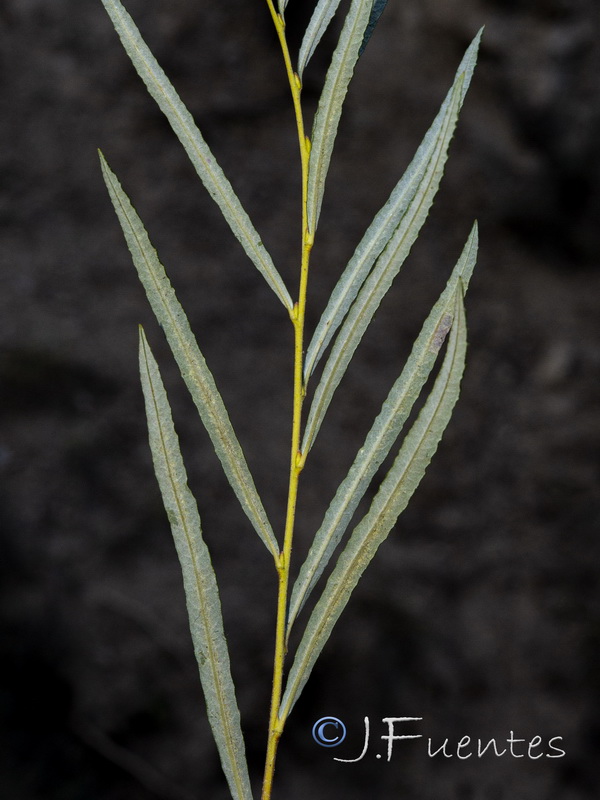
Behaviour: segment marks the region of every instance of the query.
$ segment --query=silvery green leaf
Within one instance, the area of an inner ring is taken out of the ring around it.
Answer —
[[[298,61],[298,74],[301,78],[305,67],[309,61],[336,11],[341,0],[319,0],[308,25],[301,44]]]
[[[440,152],[445,143],[441,133],[447,128],[448,120],[454,113],[452,99],[458,84],[462,78],[462,89],[459,106],[463,102],[473,74],[481,35],[480,31],[467,50],[458,68],[454,82],[443,103],[433,123],[424,138],[408,168],[367,230],[334,289],[315,331],[307,351],[304,369],[304,379],[306,383],[318,361],[338,328],[364,282],[375,261],[407,212],[408,207],[422,185],[432,161],[441,158],[446,159]],[[430,193],[426,202],[433,203],[434,196]]]
[[[311,615],[292,664],[281,705],[280,720],[286,719],[304,686],[319,655],[359,579],[378,548],[391,531],[399,515],[403,511],[421,480],[449,421],[458,396],[464,367],[466,347],[466,328],[461,286],[455,292],[455,313],[444,360],[431,392],[416,420],[406,437],[389,472],[382,482],[368,512],[358,524],[341,554],[321,596]]]
[[[151,306],[165,334],[186,383],[230,483],[250,521],[273,556],[277,557],[279,549],[273,532],[256,489],[240,445],[235,435],[222,399],[192,332],[189,323],[140,219],[113,172],[100,154],[103,175],[135,265]]]
[[[384,10],[387,4],[387,0],[373,0],[373,4],[370,18],[366,29],[361,47],[359,51],[359,57],[363,53]]]
[[[278,0],[278,7],[280,15],[283,17],[286,6],[287,6],[288,0]]]
[[[204,185],[217,204],[245,251],[286,308],[291,311],[293,304],[290,295],[245,210],[197,127],[192,117],[142,38],[132,19],[119,0],[102,0],[125,49],[136,70],[146,85],[149,92],[167,118],[173,130],[179,139]]]
[[[477,229],[475,225],[459,259],[444,290],[430,312],[413,347],[402,373],[392,388],[364,443],[346,477],[339,487],[326,513],[322,524],[316,535],[293,588],[288,619],[288,634],[295,619],[316,582],[322,574],[372,479],[396,440],[434,365],[438,353],[453,322],[456,291],[461,283],[466,292],[476,261],[477,249]]]
[[[307,211],[309,232],[314,236],[316,229],[321,207],[325,183],[343,104],[354,69],[371,10],[372,0],[353,0],[348,13],[328,70],[313,124],[312,143],[309,161]]]
[[[453,92],[451,106],[452,111],[441,131],[441,146],[437,157],[430,162],[420,185],[401,220],[362,286],[338,334],[316,390],[310,409],[301,449],[304,454],[309,452],[334,394],[360,341],[380,304],[405,260],[425,220],[442,176],[445,157],[454,129],[462,92],[462,82],[460,79]]]
[[[252,796],[238,709],[230,668],[229,656],[224,631],[217,583],[208,550],[202,536],[200,520],[196,503],[187,483],[187,477],[168,400],[157,365],[142,330],[140,328],[140,369],[146,409],[151,450],[156,474],[181,565],[191,633],[207,707],[208,717],[218,749],[224,772],[235,800],[252,800]]]

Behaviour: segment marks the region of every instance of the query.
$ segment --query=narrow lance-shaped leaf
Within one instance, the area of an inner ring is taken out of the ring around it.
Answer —
[[[283,17],[286,6],[287,6],[288,0],[278,0],[278,7],[280,15]]]
[[[464,367],[466,344],[466,328],[461,287],[455,292],[456,304],[454,319],[444,360],[431,392],[415,422],[406,437],[392,467],[382,483],[367,513],[357,526],[341,554],[321,596],[311,615],[292,664],[280,710],[280,719],[285,721],[301,692],[320,653],[359,579],[380,545],[386,538],[420,482],[449,421],[458,396]]]
[[[444,290],[430,312],[413,347],[402,373],[394,385],[345,479],[339,487],[319,529],[293,588],[288,619],[288,634],[295,619],[315,584],[323,572],[348,525],[369,484],[397,438],[434,365],[437,355],[452,324],[454,312],[456,290],[460,283],[466,292],[476,262],[477,248],[477,227],[474,226],[470,236]]]
[[[387,4],[387,0],[373,0],[373,4],[370,18],[366,29],[361,47],[359,51],[359,57],[363,53],[383,12]]]
[[[306,383],[319,359],[338,328],[376,260],[403,218],[411,201],[420,189],[427,174],[427,170],[432,161],[439,158],[445,143],[443,134],[454,111],[452,100],[457,85],[462,79],[462,90],[459,106],[463,102],[474,71],[481,34],[481,30],[467,50],[458,68],[453,85],[449,91],[436,117],[404,174],[367,230],[335,287],[313,335],[307,351],[304,369],[304,379]],[[434,195],[429,194],[428,203],[433,203]]]
[[[316,229],[321,207],[325,182],[340,118],[344,99],[352,76],[371,10],[372,0],[352,0],[343,28],[328,71],[320,98],[313,126],[312,143],[309,163],[307,209],[309,231],[314,235]]]
[[[140,369],[148,423],[149,437],[155,471],[170,524],[182,570],[191,633],[207,707],[208,717],[219,752],[224,772],[235,800],[252,800],[252,796],[238,709],[230,668],[229,656],[223,626],[218,588],[209,553],[202,536],[200,520],[195,500],[187,484],[187,475],[181,454],[168,400],[157,365],[142,330],[140,328]]]
[[[442,144],[437,157],[430,162],[421,185],[409,205],[401,221],[360,290],[340,330],[326,364],[311,405],[301,450],[308,454],[334,394],[360,341],[380,304],[405,260],[425,220],[442,176],[446,152],[454,129],[460,102],[462,84],[460,79],[454,90],[451,104],[452,112],[442,132]]]
[[[190,327],[189,323],[140,219],[113,172],[100,154],[103,175],[135,266],[151,306],[164,331],[175,358],[230,483],[248,517],[261,538],[276,559],[278,554],[278,545],[255,486],[240,445],[236,437],[224,404]]]
[[[286,308],[291,311],[293,304],[290,295],[245,210],[197,127],[191,115],[142,38],[134,22],[119,0],[102,0],[125,49],[136,70],[146,85],[149,92],[167,118],[173,130],[179,139],[204,185],[217,204],[245,251]]]
[[[298,61],[298,75],[302,77],[304,69],[310,59],[335,13],[341,0],[319,0],[308,25],[301,44]]]

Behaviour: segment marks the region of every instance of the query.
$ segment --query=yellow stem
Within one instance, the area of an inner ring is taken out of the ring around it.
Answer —
[[[277,13],[272,0],[266,0],[279,38],[292,96],[299,141],[302,175],[302,250],[298,301],[290,314],[294,328],[294,370],[292,435],[288,497],[283,548],[277,561],[278,578],[278,590],[276,634],[272,692],[267,751],[262,793],[262,800],[271,800],[273,780],[278,743],[286,720],[279,718],[283,680],[283,671],[286,652],[285,634],[288,603],[289,572],[292,548],[299,477],[304,465],[304,458],[300,452],[301,434],[301,418],[304,395],[303,374],[303,345],[306,299],[310,256],[314,238],[308,229],[307,203],[310,142],[305,134],[301,103],[301,81],[293,69],[285,33],[285,23],[281,15]]]

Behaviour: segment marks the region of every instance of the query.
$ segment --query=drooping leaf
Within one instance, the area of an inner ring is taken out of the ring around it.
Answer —
[[[150,94],[163,112],[187,153],[200,178],[248,255],[285,307],[290,311],[294,305],[288,291],[271,258],[241,203],[194,122],[193,118],[145,43],[133,21],[119,0],[101,0],[134,67],[144,82]]]
[[[334,52],[319,101],[313,126],[312,141],[309,163],[307,208],[308,226],[311,235],[315,233],[322,203],[325,182],[344,101],[357,59],[359,50],[370,14],[372,0],[352,0],[337,46]]]
[[[235,435],[224,404],[190,327],[189,323],[140,219],[113,172],[100,154],[103,175],[135,266],[151,306],[166,336],[184,379],[231,485],[248,517],[262,540],[276,559],[278,552],[278,545],[256,489],[240,445]]]
[[[477,229],[475,225],[459,259],[444,290],[430,312],[413,347],[402,373],[394,385],[345,479],[339,487],[326,513],[322,524],[316,535],[293,588],[288,619],[288,634],[295,619],[312,589],[326,567],[372,479],[396,440],[434,365],[437,355],[452,324],[455,304],[455,294],[460,284],[466,292],[476,261],[477,249]]]
[[[359,579],[381,543],[385,540],[419,484],[449,421],[458,396],[464,366],[466,346],[466,327],[461,286],[455,292],[456,307],[447,349],[442,366],[429,396],[405,439],[389,472],[383,481],[367,513],[358,524],[341,554],[321,596],[310,617],[292,664],[281,705],[280,720],[286,719],[304,686],[319,655]]]
[[[319,0],[308,25],[301,44],[298,61],[298,75],[302,77],[304,69],[308,63],[335,13],[341,0]]]
[[[362,55],[385,8],[387,4],[387,0],[373,0],[373,5],[370,18],[366,29],[361,47],[359,51],[359,57]]]
[[[462,82],[460,78],[453,92],[451,105],[452,111],[441,133],[442,144],[437,157],[430,162],[418,190],[412,199],[398,226],[362,286],[339,332],[316,389],[310,409],[301,449],[304,454],[308,453],[319,430],[336,388],[339,384],[356,349],[375,313],[410,251],[426,218],[443,173],[445,157],[454,129],[462,92]]]
[[[473,74],[481,35],[480,31],[467,50],[458,68],[454,82],[443,103],[433,123],[424,138],[408,168],[367,230],[334,289],[315,331],[308,348],[304,368],[304,379],[306,383],[318,361],[338,328],[364,282],[375,261],[407,212],[409,205],[421,188],[432,160],[439,159],[444,143],[442,133],[447,127],[449,119],[454,113],[452,99],[462,75],[462,90],[459,106],[463,102]],[[426,201],[432,203],[435,195],[430,193]]]
[[[172,419],[171,410],[158,368],[144,334],[140,328],[140,370],[145,401],[150,443],[154,466],[182,570],[191,633],[207,707],[208,717],[218,749],[223,769],[235,800],[252,800],[252,796],[239,713],[231,674],[228,650],[224,632],[218,588],[209,553],[202,536],[200,519],[196,503],[187,483],[187,476]]]

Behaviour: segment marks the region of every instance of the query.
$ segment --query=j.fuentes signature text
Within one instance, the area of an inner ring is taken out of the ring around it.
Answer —
[[[455,756],[459,759],[508,756],[514,758],[527,758],[534,761],[543,758],[563,758],[567,753],[561,746],[563,736],[555,736],[545,740],[538,734],[529,739],[516,736],[512,730],[510,735],[505,738],[480,739],[466,735],[455,741],[446,738],[442,741],[434,742],[432,738],[427,738],[427,755],[431,758],[439,757],[450,758]],[[385,727],[385,732],[378,738],[385,743],[384,750],[388,762],[392,760],[392,755],[396,744],[408,740],[426,739],[424,734],[399,732],[407,729],[402,724],[421,722],[423,717],[387,717],[382,719],[382,723]],[[338,746],[346,738],[346,725],[336,717],[323,717],[314,724],[312,734],[315,741],[322,746],[330,748]],[[371,731],[370,720],[367,715],[364,719],[364,737],[362,749],[359,755],[353,758],[344,758],[334,757],[335,761],[346,763],[355,763],[362,760],[370,749]],[[376,752],[374,757],[382,759],[382,753]]]

